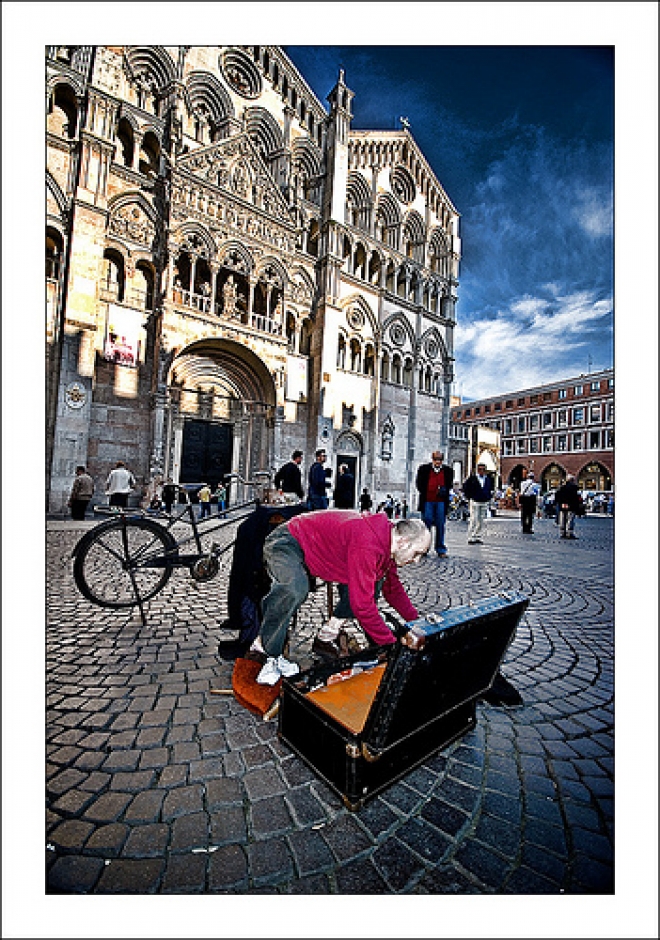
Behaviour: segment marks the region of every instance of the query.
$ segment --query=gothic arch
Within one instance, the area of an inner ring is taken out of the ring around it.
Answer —
[[[226,117],[233,117],[235,109],[230,96],[226,90],[214,76],[206,72],[196,71],[189,74],[186,81],[187,105],[190,115],[197,108],[201,107],[205,108],[212,122],[216,124]]]
[[[245,128],[255,147],[267,164],[272,156],[283,148],[282,133],[276,121],[270,112],[260,106],[246,109],[245,116]]]
[[[286,270],[279,259],[271,255],[260,258],[256,266],[255,273],[259,278],[266,273],[267,268],[273,268],[280,282],[277,286],[284,290],[289,281],[289,278]]]
[[[199,223],[187,221],[172,232],[171,240],[178,251],[192,251],[199,257],[204,257],[209,260],[215,258],[217,251],[215,243],[209,231]]]
[[[353,334],[357,333],[364,338],[371,337],[376,337],[378,333],[378,326],[376,317],[368,303],[361,294],[355,293],[341,300],[340,307],[344,312],[349,325]],[[359,321],[361,317],[363,321],[363,326],[356,326]],[[353,316],[351,321],[351,311],[357,312],[357,317]],[[367,323],[370,329],[364,328]]]
[[[293,163],[301,168],[307,177],[313,177],[319,175],[321,171],[321,153],[319,148],[306,137],[299,137],[293,142],[292,155]]]
[[[419,344],[420,349],[425,361],[436,362],[438,361],[443,362],[447,359],[448,355],[445,343],[438,329],[434,325],[424,333],[420,339]]]
[[[403,355],[415,349],[415,336],[413,328],[405,316],[397,312],[392,315],[383,323],[382,332],[383,337],[390,350],[397,351]]]
[[[147,74],[153,78],[156,90],[160,91],[176,79],[176,72],[175,65],[170,55],[162,46],[130,46],[125,49],[124,57],[127,73],[133,82],[141,75]]]
[[[47,196],[55,203],[58,213],[56,216],[49,212],[47,214],[49,223],[56,223],[61,227],[64,225],[67,212],[67,200],[59,185],[50,172],[46,171],[46,184]]]
[[[255,268],[255,262],[253,256],[244,245],[236,241],[231,241],[223,244],[218,250],[218,259],[220,264],[246,275],[250,274]]]
[[[152,205],[145,197],[141,191],[133,190],[111,198],[108,202],[108,214],[110,216],[119,209],[126,206],[135,204],[142,209],[152,223],[156,224],[157,218],[156,211]]]

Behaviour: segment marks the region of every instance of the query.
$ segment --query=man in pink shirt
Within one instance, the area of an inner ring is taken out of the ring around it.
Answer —
[[[428,552],[431,542],[429,531],[421,520],[402,519],[393,524],[384,513],[366,514],[350,510],[326,510],[302,514],[277,527],[264,542],[264,559],[272,584],[263,602],[263,619],[260,634],[261,645],[268,659],[257,677],[257,683],[274,685],[282,675],[291,676],[299,671],[298,665],[287,660],[282,655],[290,622],[309,594],[309,575],[328,581],[347,585],[351,610],[367,635],[377,645],[392,644],[397,641],[380,614],[375,600],[376,584],[381,582],[384,599],[407,621],[417,619],[419,614],[410,601],[397,573],[397,568],[417,561]]]

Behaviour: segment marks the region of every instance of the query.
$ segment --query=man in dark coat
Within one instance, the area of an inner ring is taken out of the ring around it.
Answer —
[[[438,556],[445,556],[447,552],[445,541],[445,523],[449,507],[449,497],[453,482],[453,470],[443,464],[444,455],[440,450],[432,453],[432,463],[421,465],[418,469],[416,479],[416,487],[419,493],[418,509],[422,514],[422,519],[430,531],[435,525],[435,549]]]
[[[331,486],[326,470],[324,466],[327,456],[325,449],[318,449],[315,454],[315,461],[310,468],[308,478],[308,492],[309,506],[311,510],[316,510],[327,509],[329,505],[329,501],[326,488]]]
[[[335,508],[354,509],[354,492],[355,478],[350,472],[348,465],[342,463],[339,467],[339,471],[334,492],[334,502]]]
[[[564,483],[557,491],[555,495],[555,503],[558,508],[558,518],[561,534],[560,538],[576,539],[574,532],[575,520],[576,516],[584,514],[584,506],[574,476],[569,475]]]
[[[488,506],[493,495],[493,480],[487,472],[485,463],[480,462],[477,466],[477,472],[469,476],[463,484],[463,494],[469,501],[468,544],[483,544],[482,536],[484,527],[484,521],[487,515]]]
[[[275,487],[285,493],[291,493],[296,495],[299,499],[303,499],[304,495],[300,466],[302,461],[303,453],[299,450],[294,450],[291,457],[291,460],[282,466],[275,475],[274,482]]]

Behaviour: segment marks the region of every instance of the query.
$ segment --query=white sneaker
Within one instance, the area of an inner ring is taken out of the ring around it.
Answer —
[[[298,664],[289,661],[281,654],[276,661],[276,666],[282,676],[289,677],[295,675],[300,672],[300,668]]]
[[[281,677],[281,673],[278,667],[278,660],[272,657],[269,657],[257,676],[255,681],[259,684],[275,685]]]

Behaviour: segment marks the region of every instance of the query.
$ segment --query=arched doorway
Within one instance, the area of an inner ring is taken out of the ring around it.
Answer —
[[[354,432],[343,432],[338,436],[335,448],[335,461],[333,481],[335,485],[339,475],[339,465],[346,464],[354,479],[353,492],[353,508],[355,508],[357,494],[361,492],[360,479],[360,459],[362,452],[362,438]]]
[[[565,481],[567,474],[563,467],[555,463],[551,463],[543,470],[541,478],[542,492],[547,492],[558,488]]]
[[[167,430],[165,444],[165,476],[171,476],[176,482],[193,484],[205,482],[214,488],[228,473],[238,473],[243,479],[254,480],[257,471],[265,471],[271,466],[274,449],[274,422],[276,395],[274,384],[268,368],[252,351],[236,343],[223,340],[207,340],[186,347],[172,362],[168,377],[168,404],[166,418]],[[233,487],[232,502],[251,498],[255,493],[239,484]]]
[[[577,484],[579,489],[590,491],[607,491],[612,489],[612,482],[611,475],[607,469],[600,462],[591,462],[583,467],[579,472],[577,476]]]

